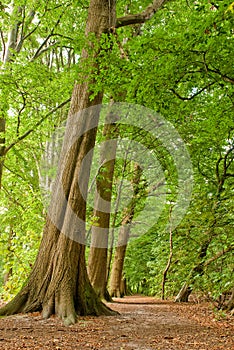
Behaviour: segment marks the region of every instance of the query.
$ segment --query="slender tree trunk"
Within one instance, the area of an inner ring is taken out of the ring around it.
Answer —
[[[231,295],[226,306],[226,309],[229,311],[233,311],[234,309],[234,289],[233,287]]]
[[[61,317],[66,325],[75,323],[77,314],[112,314],[111,310],[101,303],[89,282],[85,262],[85,234],[86,200],[91,158],[86,159],[86,164],[82,167],[82,162],[87,154],[91,154],[95,143],[96,127],[99,116],[99,111],[97,107],[93,109],[89,107],[101,104],[103,95],[100,91],[90,103],[91,87],[95,80],[90,83],[87,81],[82,84],[76,84],[73,91],[70,110],[67,123],[63,147],[56,185],[53,191],[50,209],[38,255],[32,271],[26,284],[14,299],[0,310],[0,315],[7,315],[22,312],[29,312],[39,310],[43,310],[43,316],[47,318],[54,313]],[[86,31],[86,35],[93,32],[98,39],[102,33],[107,32],[110,27],[114,26],[115,16],[115,0],[91,0],[89,10]],[[93,71],[97,70],[95,61],[84,51],[82,61],[89,59],[89,64],[93,64]],[[94,55],[99,54],[95,51]]]
[[[8,236],[7,253],[6,259],[9,260],[11,260],[13,258],[13,254],[14,250],[13,244],[12,240],[13,242],[14,233],[12,228],[10,227],[9,233]],[[13,269],[11,266],[4,274],[3,279],[4,286],[6,285],[9,280],[9,279],[12,275]]]
[[[189,285],[189,284],[185,282],[182,287],[178,294],[177,295],[175,299],[175,302],[188,302],[189,295],[191,294],[192,290],[192,289]]]
[[[3,170],[5,153],[6,147],[5,142],[6,122],[6,110],[5,106],[2,107],[4,108],[0,110],[1,115],[0,116],[0,189],[1,191],[2,182]],[[2,59],[2,63],[3,63],[2,67],[8,62],[10,61],[12,55],[11,50],[15,50],[16,46],[17,39],[17,35],[19,24],[15,23],[8,33],[8,38],[5,51],[3,56]],[[15,12],[13,8],[12,13]]]
[[[190,295],[192,291],[192,287],[191,286],[193,283],[194,277],[198,274],[202,276],[204,272],[205,263],[204,258],[206,257],[209,245],[212,239],[212,235],[207,238],[207,239],[202,245],[200,249],[199,258],[200,262],[192,269],[188,278],[188,281],[184,283],[182,287],[177,295],[175,299],[175,302],[188,302],[189,295]]]
[[[109,290],[110,296],[115,297],[124,297],[123,280],[123,273],[124,261],[131,228],[131,224],[135,213],[136,204],[139,197],[140,185],[140,181],[142,174],[142,170],[138,164],[135,165],[132,182],[133,188],[133,197],[128,208],[126,208],[125,215],[122,221],[121,226],[119,233],[118,241],[117,246],[115,252],[114,260],[111,272]]]
[[[211,242],[215,234],[214,229],[217,224],[217,220],[216,216],[218,208],[220,207],[221,203],[220,197],[223,190],[225,179],[222,175],[220,179],[219,163],[219,159],[216,165],[217,188],[216,199],[210,211],[213,213],[213,219],[210,226],[205,234],[206,239],[205,239],[200,248],[198,257],[199,261],[197,265],[190,271],[187,281],[185,281],[182,287],[176,297],[174,302],[188,302],[188,298],[192,291],[192,285],[194,281],[195,276],[198,275],[202,276],[204,273],[204,269],[206,265],[205,260]]]
[[[162,300],[166,299],[165,298],[165,287],[167,279],[167,275],[170,268],[173,256],[173,232],[171,226],[170,229],[169,240],[170,250],[168,259],[167,264],[163,272],[162,287]],[[171,218],[172,206],[170,209],[169,220],[169,222],[171,222]]]
[[[126,255],[127,244],[129,237],[130,231],[130,227],[129,222],[130,216],[126,217],[126,222],[125,226],[122,226],[119,233],[118,246],[116,247],[113,265],[111,271],[110,284],[109,291],[111,296],[114,297],[123,297],[124,295],[124,291],[122,287],[123,281],[123,271],[125,255]]]
[[[2,179],[3,169],[4,162],[5,148],[5,127],[6,123],[5,122],[5,118],[0,117],[0,190],[1,188]]]
[[[91,235],[91,244],[88,265],[88,274],[92,285],[97,294],[102,298],[110,301],[111,299],[107,290],[107,267],[108,247],[109,229],[110,221],[111,203],[112,189],[117,143],[117,125],[110,121],[110,116],[107,114],[106,123],[103,134],[104,134],[105,141],[102,145],[100,161],[100,168],[96,180],[96,191],[94,203],[95,207],[94,213],[95,223],[92,227]]]

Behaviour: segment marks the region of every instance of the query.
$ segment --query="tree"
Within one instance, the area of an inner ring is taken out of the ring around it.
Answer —
[[[69,12],[67,6],[58,6],[57,2],[51,0],[47,3],[17,0],[13,3],[2,5],[0,13],[1,21],[1,36],[0,40],[1,62],[0,72],[1,88],[0,92],[1,98],[0,113],[1,117],[0,136],[1,140],[0,153],[0,169],[1,199],[0,220],[1,234],[0,247],[3,267],[7,282],[3,290],[12,295],[20,288],[23,279],[28,275],[31,265],[35,259],[35,250],[41,237],[41,233],[45,218],[43,208],[42,198],[39,187],[39,180],[37,168],[41,155],[44,149],[44,142],[61,121],[67,110],[72,85],[75,78],[71,69],[69,73],[67,68],[71,65],[69,57],[74,56],[73,39],[74,32],[69,24],[78,13],[83,17],[82,9],[78,7]],[[23,253],[24,259],[19,258]],[[63,35],[65,29],[67,37]],[[8,249],[3,248],[6,244]]]
[[[1,183],[3,168],[3,160],[5,148],[5,120],[2,116],[0,119],[0,190],[1,188]]]
[[[110,297],[107,290],[107,263],[108,245],[110,221],[112,187],[115,163],[116,154],[117,140],[112,140],[117,137],[117,131],[118,127],[114,122],[114,120],[110,121],[107,114],[106,123],[104,127],[103,133],[106,142],[102,144],[100,159],[100,166],[96,180],[96,190],[94,202],[95,209],[93,214],[94,220],[91,231],[91,242],[88,265],[88,273],[91,284],[98,295],[103,299],[110,300]],[[103,200],[105,201],[105,205],[103,205]],[[111,139],[112,141],[108,143]]]
[[[137,46],[129,44],[129,58],[135,66],[135,70],[131,68],[132,80],[131,89],[128,90],[127,98],[157,110],[175,125],[189,148],[194,167],[195,184],[191,204],[186,216],[181,224],[173,234],[173,256],[167,278],[166,295],[176,295],[191,271],[193,271],[193,291],[211,295],[215,299],[226,290],[232,291],[233,285],[233,265],[231,261],[233,246],[233,169],[233,100],[233,69],[230,59],[233,19],[233,15],[229,9],[230,1],[225,1],[216,6],[205,1],[189,2],[184,1],[177,5],[168,4],[168,11],[160,12],[161,18],[151,24],[151,31],[143,30]],[[165,242],[168,238],[159,221],[147,237],[138,241],[139,251],[136,250],[137,243],[130,244],[125,267],[125,272],[129,286],[135,291],[137,286],[142,286],[145,277],[144,289],[146,293],[160,294],[159,288],[163,271],[162,266],[166,266],[168,246]],[[223,187],[219,189],[226,171],[228,175],[225,179]],[[141,264],[137,264],[139,253],[142,257]],[[147,248],[143,257],[141,245]],[[229,168],[225,171],[225,157]],[[221,189],[220,198],[216,196]],[[154,99],[150,98],[154,90]],[[165,24],[158,26],[158,21]],[[130,267],[133,263],[135,271]],[[137,273],[140,274],[137,282]]]
[[[54,188],[50,208],[37,258],[28,280],[25,285],[12,301],[0,310],[0,315],[6,315],[21,312],[28,312],[42,309],[45,319],[54,313],[61,317],[66,325],[76,322],[76,314],[108,314],[112,313],[99,299],[92,288],[88,279],[85,263],[85,229],[87,188],[91,161],[90,156],[85,167],[82,167],[82,160],[94,147],[99,111],[99,107],[91,108],[95,106],[100,106],[103,96],[103,90],[97,91],[94,95],[93,90],[95,83],[95,74],[98,70],[96,59],[100,53],[98,41],[102,35],[106,36],[110,35],[111,29],[115,27],[115,23],[119,26],[132,23],[132,18],[124,18],[116,22],[115,0],[90,0],[86,30],[87,44],[82,53],[81,64],[84,68],[89,66],[89,76],[83,75],[73,90],[70,109],[68,117],[61,158],[57,178],[57,182]],[[149,19],[165,1],[156,0],[142,13],[133,17],[141,21]],[[78,186],[77,181],[78,177],[80,181]]]
[[[140,185],[142,173],[142,170],[138,164],[135,164],[132,176],[133,197],[130,202],[127,208],[125,208],[124,215],[121,224],[117,245],[115,252],[113,264],[111,271],[109,287],[110,295],[113,297],[123,297],[125,293],[123,289],[123,278],[124,280],[123,273],[124,263],[127,246],[130,234],[131,226],[134,216],[136,210],[137,202],[141,196],[141,192],[143,192]]]
[[[63,176],[63,183],[64,189],[69,205],[65,206],[61,192],[54,190],[50,211],[47,221],[38,255],[27,284],[7,306],[1,310],[1,314],[17,313],[21,311],[26,312],[43,309],[43,316],[48,317],[54,312],[60,316],[67,325],[76,322],[76,314],[89,314],[110,313],[109,309],[100,302],[92,289],[86,272],[84,252],[85,248],[76,237],[77,228],[71,220],[69,209],[70,204],[72,209],[81,220],[80,234],[82,239],[85,232],[85,201],[76,182],[77,177],[83,157],[94,147],[96,128],[91,128],[95,111],[86,111],[78,119],[77,112],[84,110],[91,106],[100,105],[102,98],[102,92],[98,93],[91,102],[90,97],[92,93],[88,88],[88,81],[80,84],[76,84],[74,88],[64,141],[64,145],[68,144],[72,134],[74,138],[74,124],[79,131],[86,127],[88,131],[76,140],[67,156],[65,152],[65,145],[63,151],[66,158],[62,159],[60,170],[64,168],[65,172],[57,176]],[[93,32],[98,39],[114,24],[115,16],[115,7],[114,1],[104,1],[91,1],[86,29],[86,36]],[[63,223],[63,232],[69,232],[70,237],[60,232],[51,219],[51,215],[56,215]],[[84,169],[83,179],[85,187],[88,177],[88,169]],[[88,60],[87,51],[83,51],[83,60]],[[95,60],[92,64],[95,70]]]
[[[6,143],[1,149],[0,157],[1,170],[10,150],[27,138],[37,129],[59,108],[58,105],[64,105],[53,90],[66,94],[66,86],[65,79],[62,85],[61,80],[62,73],[57,71],[57,78],[55,78],[55,71],[59,64],[58,58],[54,64],[56,50],[64,51],[64,45],[71,45],[71,37],[64,38],[58,28],[64,14],[68,12],[66,6],[62,9],[51,0],[49,7],[40,3],[34,3],[29,0],[23,3],[19,0],[11,4],[2,6],[0,14],[2,20],[0,48],[1,52],[1,68],[0,72],[1,86],[1,118],[5,123],[5,135]],[[47,86],[42,89],[42,79],[44,84],[45,78],[48,82]],[[58,84],[56,89],[56,81],[60,80],[60,86],[63,85],[61,91]],[[44,113],[37,113],[42,109]],[[63,26],[67,28],[67,23]],[[63,64],[67,60],[63,59]],[[60,37],[60,41],[56,40]],[[1,122],[1,130],[3,125]],[[0,174],[2,177],[2,169]],[[72,33],[67,32],[68,35]]]

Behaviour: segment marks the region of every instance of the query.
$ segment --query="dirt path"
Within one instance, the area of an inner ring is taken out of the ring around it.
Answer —
[[[148,297],[133,296],[122,299],[115,299],[115,303],[109,304],[111,308],[119,311],[120,315],[113,317],[81,317],[77,324],[70,327],[63,326],[58,318],[52,318],[44,321],[39,314],[21,315],[0,319],[0,349],[5,350],[30,349],[53,349],[57,350],[84,349],[100,350],[104,349],[117,350],[149,350],[153,349],[160,350],[194,349],[205,350],[229,350],[234,349],[234,323],[233,319],[226,321],[215,321],[213,313],[207,304],[177,304],[170,302],[164,302]]]

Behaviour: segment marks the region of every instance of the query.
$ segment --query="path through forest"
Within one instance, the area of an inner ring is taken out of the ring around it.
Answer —
[[[132,296],[121,299],[115,299],[115,303],[109,304],[111,308],[117,310],[120,314],[114,317],[81,317],[76,325],[69,327],[63,326],[58,318],[54,317],[44,321],[38,313],[26,315],[18,315],[0,319],[0,349],[5,350],[30,349],[50,349],[59,350],[84,349],[100,350],[104,349],[117,350],[149,350],[153,349],[162,350],[192,349],[207,350],[229,350],[234,349],[234,322],[233,317],[225,320],[217,321],[208,303],[197,304],[193,303],[179,304],[168,301],[163,302],[154,298],[138,296]]]

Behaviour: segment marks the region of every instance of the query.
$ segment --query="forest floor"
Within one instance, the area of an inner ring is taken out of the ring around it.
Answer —
[[[65,327],[58,318],[54,317],[44,321],[39,313],[11,316],[0,319],[0,349],[5,350],[29,349],[80,350],[100,350],[104,349],[117,350],[149,350],[153,349],[160,350],[194,349],[205,350],[229,350],[234,349],[234,321],[233,317],[218,320],[209,304],[205,303],[198,304],[193,302],[180,304],[169,301],[161,301],[151,297],[132,296],[121,299],[115,299],[115,303],[107,303],[111,308],[119,312],[118,316],[104,317],[80,317],[79,322],[73,326]]]

